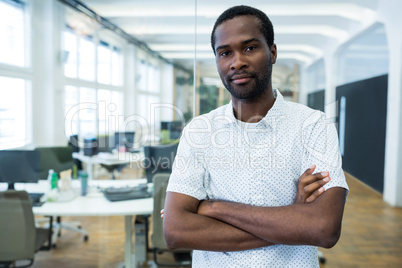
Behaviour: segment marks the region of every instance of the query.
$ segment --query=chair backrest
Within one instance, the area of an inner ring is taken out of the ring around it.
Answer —
[[[162,145],[148,146],[144,146],[144,153],[145,157],[143,163],[145,169],[146,175],[148,182],[152,182],[154,175],[160,173],[171,173],[173,164],[177,151],[178,147],[178,143],[172,143],[174,144]]]
[[[154,194],[154,201],[153,224],[153,228],[152,243],[154,248],[163,249],[167,249],[164,239],[163,228],[163,221],[160,216],[160,212],[164,207],[165,203],[166,191],[170,174],[166,173],[160,173],[153,176]]]
[[[20,191],[8,190],[10,191],[0,192],[0,262],[23,260],[28,259],[33,260],[35,252],[36,234],[36,230],[32,208],[32,204],[26,191]]]

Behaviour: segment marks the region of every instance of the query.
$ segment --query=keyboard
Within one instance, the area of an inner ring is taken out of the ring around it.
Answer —
[[[120,187],[116,188],[114,187],[111,187],[107,188],[103,191],[104,195],[108,200],[113,202],[116,201],[120,201],[136,199],[148,198],[152,197],[152,193],[148,192],[148,188],[146,187]]]
[[[44,202],[45,201],[41,201],[41,197],[45,194],[43,193],[28,193],[29,196],[32,203],[33,208],[34,207],[38,207],[41,206]]]

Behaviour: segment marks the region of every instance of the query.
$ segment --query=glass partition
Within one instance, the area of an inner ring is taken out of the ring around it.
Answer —
[[[349,42],[339,51],[339,62],[337,74],[338,74],[338,85],[342,85],[348,83],[364,79],[381,75],[388,73],[389,63],[389,55],[387,39],[385,29],[383,24],[377,24],[367,31]]]

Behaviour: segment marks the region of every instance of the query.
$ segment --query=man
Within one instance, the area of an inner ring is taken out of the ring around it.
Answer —
[[[323,114],[301,105],[284,101],[279,91],[273,90],[271,81],[272,65],[276,62],[277,51],[271,22],[263,12],[247,6],[236,6],[227,10],[217,19],[211,37],[211,43],[215,54],[218,71],[222,81],[231,94],[231,103],[192,120],[184,130],[167,190],[164,217],[165,240],[169,248],[193,248],[193,267],[318,267],[317,246],[331,248],[339,238],[344,205],[348,189],[341,167],[336,131],[333,125],[327,123]],[[325,184],[325,192],[321,186]]]

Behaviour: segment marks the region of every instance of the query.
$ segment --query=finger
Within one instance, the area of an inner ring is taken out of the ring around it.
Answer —
[[[299,183],[301,187],[303,187],[313,183],[317,181],[319,181],[329,176],[329,173],[325,171],[326,172],[315,173],[304,177],[300,177],[299,179]]]
[[[318,190],[323,186],[328,183],[331,179],[328,177],[323,178],[325,179],[321,179],[317,181],[310,184],[309,184],[303,188],[303,192],[307,195],[305,196],[309,196],[313,193]]]
[[[309,184],[304,186],[303,188],[299,188],[299,192],[296,196],[295,202],[298,203],[309,203],[314,201],[321,194],[323,190],[322,185],[323,186],[330,181],[330,177],[326,177],[323,179],[321,179]]]
[[[312,174],[314,171],[316,167],[317,166],[313,164],[313,165],[308,168],[299,178],[298,181],[301,182],[301,180],[302,180],[307,177],[311,175],[312,175]]]
[[[161,213],[161,217],[163,220],[164,214],[164,210],[163,208],[160,212]]]
[[[313,164],[313,165],[306,170],[301,176],[301,177],[311,175],[314,171],[316,167],[317,166]]]
[[[314,201],[321,195],[325,192],[325,188],[324,187],[320,187],[319,189],[314,192],[311,196],[306,199],[306,203],[310,203]]]

